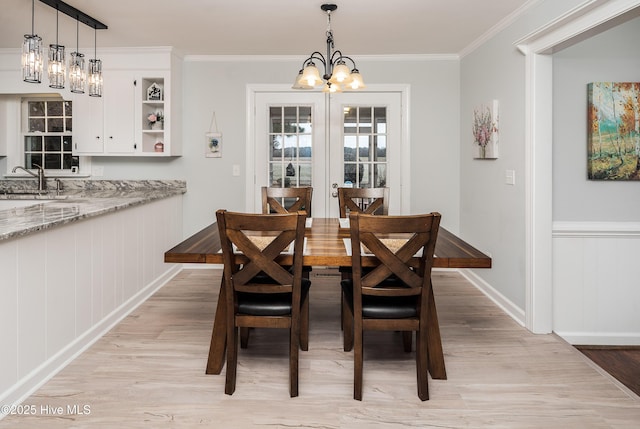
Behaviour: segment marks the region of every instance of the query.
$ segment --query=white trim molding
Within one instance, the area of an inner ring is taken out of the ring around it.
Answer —
[[[519,40],[513,43],[526,57],[525,87],[526,97],[525,153],[526,243],[525,277],[526,299],[526,327],[534,333],[550,333],[554,325],[553,315],[552,210],[552,176],[550,170],[552,163],[552,101],[553,91],[551,54],[609,28],[613,25],[637,15],[640,10],[640,0],[590,0],[571,10],[557,19]]]
[[[553,307],[554,331],[571,344],[594,345],[640,345],[640,290],[637,286],[639,270],[637,262],[640,258],[640,222],[555,222],[553,233]]]

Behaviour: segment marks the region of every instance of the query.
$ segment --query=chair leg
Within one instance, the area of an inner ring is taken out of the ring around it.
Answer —
[[[408,353],[412,351],[412,345],[413,331],[403,331],[402,333],[403,341],[404,351]]]
[[[302,303],[300,315],[300,338],[299,342],[300,344],[300,348],[304,351],[308,351],[309,343],[309,294],[307,294],[305,301]]]
[[[242,327],[241,329],[240,327],[240,347],[245,350],[248,346],[249,337],[250,333],[250,328],[246,327]]]
[[[290,333],[290,358],[289,367],[290,393],[290,397],[297,397],[299,393],[298,390],[298,386],[299,358],[299,351],[300,343],[299,345],[300,332],[296,328],[292,326]]]
[[[363,377],[363,341],[362,322],[357,320],[354,324],[354,335],[353,333],[354,341],[354,399],[362,401]]]
[[[343,347],[344,351],[349,351],[353,349],[354,345],[353,315],[350,308],[346,302],[343,297],[341,306],[342,312],[343,339]]]
[[[418,395],[421,400],[425,401],[429,399],[428,382],[428,344],[427,340],[426,329],[423,328],[416,332],[416,359],[417,385]]]
[[[228,329],[227,360],[225,391],[226,394],[231,395],[234,393],[236,385],[236,372],[237,366],[238,344],[238,329],[234,327],[231,333]]]

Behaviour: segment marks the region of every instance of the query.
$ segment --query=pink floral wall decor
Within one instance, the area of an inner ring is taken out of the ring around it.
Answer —
[[[473,116],[472,132],[474,140],[473,145],[473,155],[474,159],[498,159],[499,116],[498,107],[499,105],[498,100],[494,100],[487,105],[482,105],[478,106],[474,109]]]

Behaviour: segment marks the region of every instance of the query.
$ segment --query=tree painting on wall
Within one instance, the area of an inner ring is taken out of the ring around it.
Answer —
[[[588,149],[588,178],[592,180],[640,180],[640,82],[597,82],[588,84],[588,109],[587,113],[588,131],[587,139]]]
[[[498,100],[494,100],[488,105],[481,105],[475,108],[473,114],[473,118],[472,131],[474,139],[474,159],[498,159],[499,118],[498,107]]]

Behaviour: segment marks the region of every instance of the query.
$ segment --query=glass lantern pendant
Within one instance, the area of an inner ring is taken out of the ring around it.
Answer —
[[[86,73],[84,55],[79,52],[79,20],[76,20],[76,52],[72,52],[69,64],[69,83],[71,92],[76,93],[85,93],[86,77]]]
[[[71,55],[69,70],[69,83],[71,92],[76,93],[84,93],[85,91],[86,78],[85,65],[84,55],[80,53],[76,52],[72,52]]]
[[[48,65],[48,71],[49,85],[51,88],[62,89],[64,88],[66,71],[65,67],[65,47],[58,44],[58,10],[56,10],[56,44],[52,44],[49,46]]]
[[[22,63],[23,79],[25,82],[36,83],[41,83],[43,69],[42,46],[42,40],[39,36],[31,34],[32,35],[25,35],[24,38],[22,53]]]
[[[89,59],[89,76],[88,80],[89,90],[89,96],[96,97],[101,97],[103,89],[102,66],[102,61],[98,59]]]
[[[34,33],[34,0],[32,0],[32,29],[31,34],[25,35],[22,48],[22,69],[23,79],[25,82],[36,83],[41,83],[43,67],[42,39]]]
[[[66,71],[65,62],[65,47],[61,45],[53,44],[49,46],[48,67],[49,86],[52,88],[63,89],[65,84],[65,75]]]

